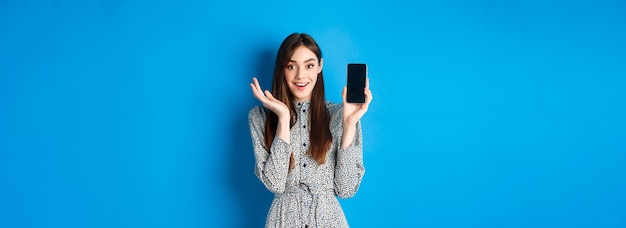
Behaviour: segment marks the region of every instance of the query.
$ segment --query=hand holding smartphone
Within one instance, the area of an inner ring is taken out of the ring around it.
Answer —
[[[365,103],[365,98],[364,89],[366,84],[367,72],[367,64],[360,64],[352,63],[348,64],[347,73],[347,95],[346,99],[348,103]]]

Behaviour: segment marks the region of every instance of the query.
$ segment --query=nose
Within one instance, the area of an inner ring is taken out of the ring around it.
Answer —
[[[304,71],[303,71],[299,69],[297,69],[296,76],[297,79],[301,79],[305,77],[305,75]]]

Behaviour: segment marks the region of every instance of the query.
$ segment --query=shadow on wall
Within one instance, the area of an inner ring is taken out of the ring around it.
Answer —
[[[241,102],[233,102],[234,107],[230,109],[235,115],[234,121],[231,125],[233,130],[231,137],[230,166],[230,172],[229,179],[239,203],[238,207],[241,211],[242,216],[239,222],[239,227],[263,227],[265,223],[267,213],[271,203],[273,196],[256,177],[254,173],[254,156],[249,129],[247,116],[250,109],[255,105],[261,105],[254,97],[246,83],[241,92],[250,94],[244,97]],[[260,82],[264,89],[270,89],[273,69],[274,52],[270,51],[260,51],[258,56],[255,56],[254,61],[260,63],[256,70]],[[252,75],[243,75],[242,77],[251,82]]]

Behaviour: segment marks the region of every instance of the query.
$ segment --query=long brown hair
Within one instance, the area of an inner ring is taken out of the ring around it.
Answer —
[[[322,55],[321,50],[316,42],[310,35],[302,33],[294,33],[285,38],[280,47],[277,53],[273,76],[272,91],[273,96],[287,105],[291,112],[290,129],[294,125],[299,114],[293,104],[293,97],[287,85],[284,71],[290,59],[298,47],[303,46],[312,51],[318,57],[318,64],[321,64]],[[320,72],[317,77],[317,81],[312,91],[310,106],[310,116],[311,114],[309,133],[309,152],[314,160],[316,160],[320,165],[325,163],[325,158],[332,142],[332,138],[329,126],[330,116],[326,108],[325,91],[324,87],[323,72]],[[278,122],[278,118],[276,114],[266,109],[267,117],[264,135],[266,147],[269,148],[274,139]],[[294,166],[293,154],[290,159],[290,169]]]

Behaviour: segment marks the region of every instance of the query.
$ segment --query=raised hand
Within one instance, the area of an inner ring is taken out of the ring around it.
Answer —
[[[277,115],[279,119],[276,131],[276,136],[282,139],[289,144],[290,141],[290,112],[288,107],[284,103],[279,100],[274,98],[272,94],[267,90],[263,91],[260,86],[258,80],[253,76],[253,83],[250,83],[251,88],[254,95],[265,107],[269,109]]]
[[[369,89],[369,78],[366,78],[366,84],[364,89],[365,97],[365,103],[348,103],[346,100],[347,89],[345,86],[342,93],[343,103],[343,123],[351,126],[356,124],[368,110],[369,105],[373,99],[371,91]]]
[[[263,105],[265,107],[269,109],[277,115],[281,119],[286,117],[288,120],[290,116],[290,112],[286,104],[277,99],[273,97],[269,90],[262,90],[258,81],[255,76],[253,79],[253,83],[249,83],[252,89],[253,94]]]
[[[373,98],[371,91],[369,89],[369,77],[366,80],[366,85],[364,89],[365,97],[366,98],[364,103],[348,103],[346,100],[347,93],[347,89],[345,86],[342,93],[343,105],[343,132],[341,146],[342,149],[346,149],[352,144],[354,136],[356,132],[356,124],[363,116],[367,111],[370,104]]]

